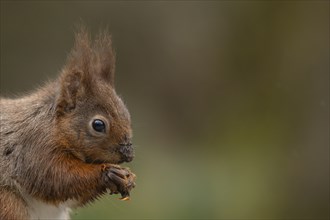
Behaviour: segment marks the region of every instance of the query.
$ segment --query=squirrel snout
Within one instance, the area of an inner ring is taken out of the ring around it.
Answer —
[[[119,144],[119,151],[121,154],[122,160],[125,162],[131,162],[133,160],[134,156],[134,150],[133,146],[131,142],[127,142],[129,143],[123,143]]]

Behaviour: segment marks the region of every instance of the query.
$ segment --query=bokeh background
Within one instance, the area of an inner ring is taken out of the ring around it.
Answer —
[[[92,205],[74,210],[72,214],[73,219],[276,219],[329,219],[329,1],[321,1],[110,1],[33,1],[1,1],[1,95],[10,97],[30,91],[47,80],[56,78],[73,44],[73,32],[75,24],[83,21],[94,34],[107,25],[112,35],[117,54],[116,88],[127,104],[132,116],[136,151],[136,159],[129,166],[138,176],[137,187],[132,194],[132,200],[128,202],[117,201],[118,196],[107,196]]]

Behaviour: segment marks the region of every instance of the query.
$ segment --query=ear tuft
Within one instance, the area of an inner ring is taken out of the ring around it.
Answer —
[[[76,30],[75,37],[74,46],[69,55],[67,61],[65,68],[68,70],[78,69],[78,70],[83,72],[87,75],[90,71],[90,70],[92,63],[91,64],[93,57],[93,51],[91,45],[91,39],[90,35],[88,31],[84,26],[80,26],[77,31]]]
[[[112,38],[107,29],[103,30],[105,31],[100,31],[95,40],[94,47],[94,49],[95,55],[99,63],[99,68],[97,72],[101,75],[102,78],[106,80],[113,86],[114,86],[115,64],[115,53],[112,47]]]
[[[65,68],[66,70],[70,71],[73,69],[77,69],[83,73],[85,78],[89,78],[97,77],[103,79],[114,87],[115,61],[115,54],[112,47],[112,40],[108,30],[100,31],[98,35],[96,36],[95,41],[91,44],[91,37],[88,31],[85,26],[81,25],[78,29],[75,34],[75,40],[74,47],[70,53]]]

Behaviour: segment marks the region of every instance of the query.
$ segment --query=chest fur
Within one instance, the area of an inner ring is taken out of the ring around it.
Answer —
[[[69,220],[70,218],[70,207],[72,202],[68,202],[62,203],[56,206],[52,204],[45,203],[41,201],[37,200],[33,198],[29,198],[27,201],[28,206],[28,210],[30,217],[31,220],[40,219],[50,219]]]

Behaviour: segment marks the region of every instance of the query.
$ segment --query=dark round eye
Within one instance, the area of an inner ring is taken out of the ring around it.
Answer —
[[[99,119],[95,119],[92,123],[92,126],[95,131],[100,132],[105,132],[105,127],[106,127],[104,122],[103,121]]]

